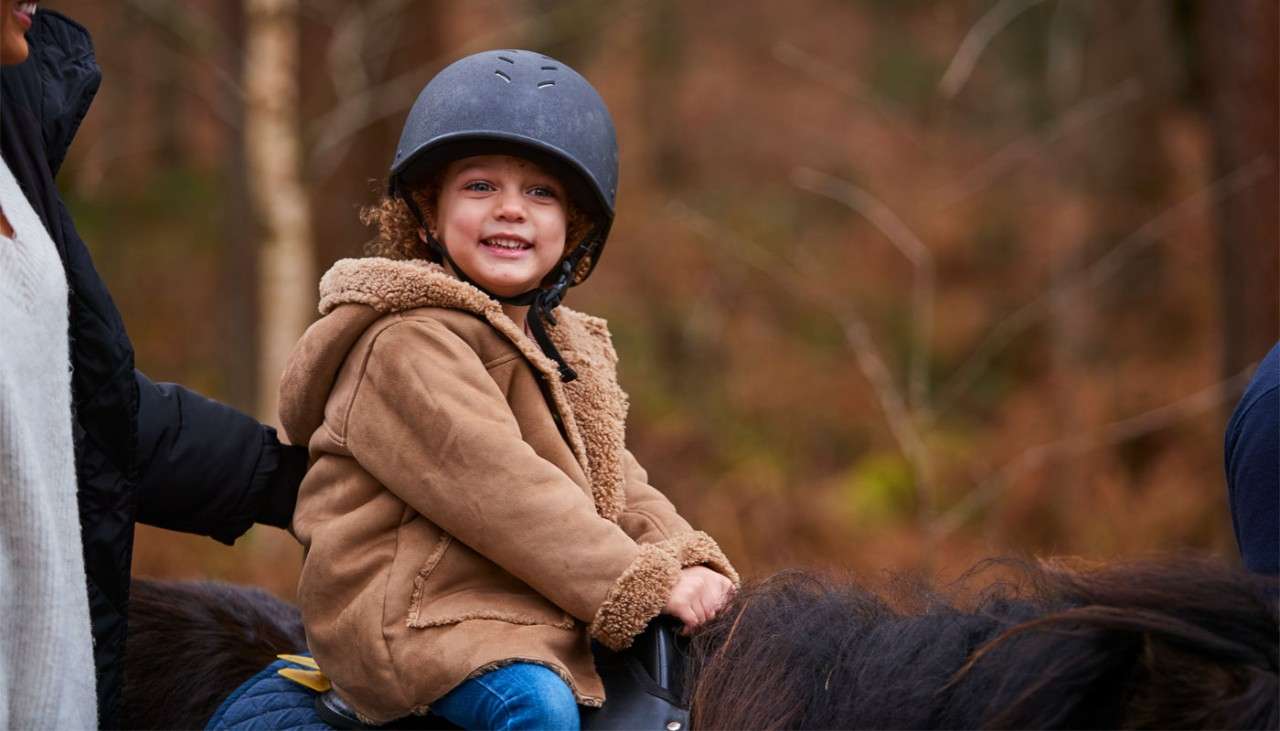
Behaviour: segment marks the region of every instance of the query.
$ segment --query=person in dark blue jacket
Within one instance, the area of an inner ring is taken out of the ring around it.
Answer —
[[[1225,439],[1225,462],[1232,524],[1245,567],[1252,572],[1274,575],[1280,574],[1280,343],[1276,344],[1262,361],[1228,423]]]
[[[170,529],[206,535],[229,544],[256,522],[287,528],[307,458],[305,448],[282,445],[274,430],[237,411],[175,384],[154,383],[134,368],[134,352],[121,317],[59,195],[54,179],[99,84],[101,75],[87,30],[61,15],[41,9],[26,37],[30,51],[26,62],[5,67],[0,82],[0,152],[57,247],[69,285],[70,348],[77,493],[93,635],[100,726],[117,728],[135,521]]]

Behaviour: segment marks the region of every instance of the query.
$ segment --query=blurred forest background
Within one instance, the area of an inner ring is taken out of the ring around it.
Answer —
[[[105,81],[60,177],[77,222],[123,312],[145,373],[191,386],[272,422],[280,360],[315,314],[317,277],[336,259],[359,255],[371,235],[356,213],[377,198],[405,115],[421,86],[446,63],[473,51],[510,46],[538,50],[574,66],[598,87],[616,119],[622,154],[618,217],[604,265],[567,303],[610,320],[632,402],[628,440],[658,484],[693,522],[714,534],[748,576],[797,565],[857,570],[915,569],[953,574],[984,555],[1067,553],[1103,559],[1191,548],[1234,557],[1221,460],[1224,423],[1256,363],[1278,337],[1277,24],[1275,0],[736,0],[525,0],[519,1],[343,0],[45,0],[93,32]],[[206,539],[139,527],[136,574],[250,581],[292,598],[301,552],[287,532],[258,526],[230,549]]]

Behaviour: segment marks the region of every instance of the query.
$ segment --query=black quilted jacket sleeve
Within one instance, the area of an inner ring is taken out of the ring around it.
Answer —
[[[139,390],[138,431],[138,521],[163,528],[206,535],[229,544],[256,522],[287,528],[292,515],[299,482],[308,462],[305,448],[281,444],[274,429],[230,407],[176,384],[151,382],[142,372],[134,371]]]

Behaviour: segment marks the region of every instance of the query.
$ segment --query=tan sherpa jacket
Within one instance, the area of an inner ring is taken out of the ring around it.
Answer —
[[[314,461],[300,489],[292,530],[306,549],[298,593],[311,651],[342,697],[369,721],[379,723],[417,712],[467,678],[518,659],[544,664],[562,675],[583,705],[602,705],[604,688],[594,668],[589,636],[614,649],[624,648],[664,606],[681,568],[704,563],[738,583],[736,573],[711,537],[692,529],[648,480],[623,443],[627,399],[616,380],[616,358],[605,321],[560,307],[551,338],[580,378],[562,384],[555,366],[492,299],[427,262],[364,258],[339,261],[321,280],[321,315],[295,347],[281,385],[281,421],[293,443],[308,444]]]

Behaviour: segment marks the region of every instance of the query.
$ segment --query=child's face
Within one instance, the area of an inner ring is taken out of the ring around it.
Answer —
[[[487,155],[464,158],[452,163],[444,170],[436,211],[435,235],[444,245],[452,259],[477,283],[494,294],[511,296],[536,288],[561,259],[565,250],[566,216],[565,190],[558,180],[533,162],[509,155]]]

